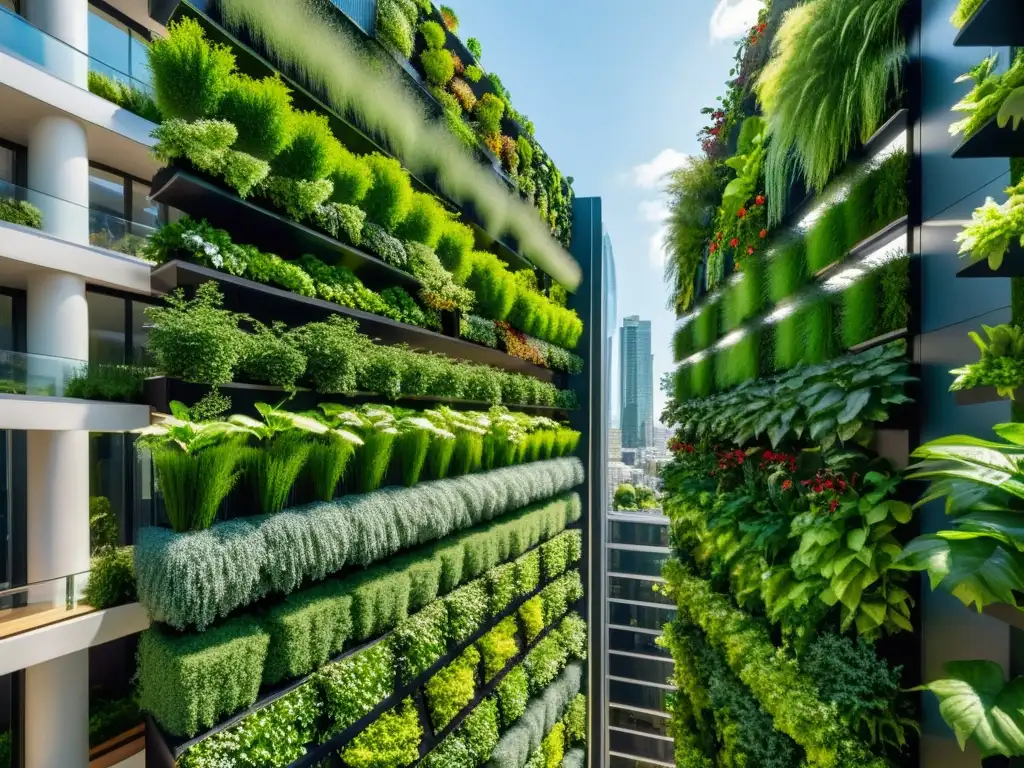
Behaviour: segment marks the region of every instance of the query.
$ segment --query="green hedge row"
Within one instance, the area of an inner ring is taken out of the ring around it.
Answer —
[[[555,559],[562,565],[557,571],[544,564],[546,579],[562,573],[570,553],[579,553],[579,531],[559,532],[579,517],[579,505],[573,496],[513,516],[346,579],[331,580],[294,595],[255,616],[241,616],[203,633],[182,635],[154,626],[142,634],[138,665],[141,704],[171,733],[190,736],[256,700],[260,684],[272,684],[314,671],[349,644],[365,641],[403,624],[411,612],[427,609],[396,634],[409,655],[398,660],[402,679],[411,679],[433,664],[447,649],[443,644],[423,645],[423,640],[442,624],[455,643],[471,635],[484,619],[503,610],[491,585],[499,582],[492,573],[500,561],[513,559],[519,595],[529,594],[539,583],[540,562],[549,550],[568,553]],[[554,601],[567,605],[560,590],[555,588]],[[527,553],[529,548],[547,539],[542,548]],[[210,679],[220,680],[220,685],[208,686]],[[442,601],[431,606],[440,594],[446,595]]]
[[[347,495],[329,503],[317,503],[285,511],[275,515],[234,519],[201,531],[178,534],[164,528],[143,528],[135,548],[135,567],[139,599],[154,619],[181,630],[190,627],[204,628],[238,608],[271,594],[288,594],[309,581],[319,581],[347,567],[372,564],[405,549],[433,541],[569,490],[583,481],[582,463],[569,457],[421,484],[410,488],[388,488],[365,495]]]
[[[444,613],[445,603],[440,601],[403,624],[398,631],[379,642],[339,662],[328,665],[300,687],[231,727],[191,747],[181,758],[181,768],[217,768],[226,764],[242,768],[266,768],[285,765],[305,754],[305,744],[314,741],[324,743],[365,716],[387,699],[401,682],[402,660],[418,652],[413,646],[441,648],[441,654],[459,646],[443,619],[429,628],[422,621],[414,631],[405,631],[427,611]],[[410,715],[409,699],[380,717],[349,743],[344,756],[349,765],[381,766],[380,759],[395,760],[391,765],[407,764],[401,755],[417,757],[422,730]],[[550,634],[563,637],[569,654],[586,652],[586,624],[578,617],[568,617]],[[556,583],[575,582],[574,593],[583,596],[578,571],[564,575],[540,592],[542,598]],[[452,735],[472,731],[479,717],[475,709]],[[508,689],[504,705],[512,712],[517,691]],[[480,659],[480,641],[465,652]],[[503,700],[499,689],[492,704],[496,715],[498,702]],[[489,618],[483,615],[481,625]]]

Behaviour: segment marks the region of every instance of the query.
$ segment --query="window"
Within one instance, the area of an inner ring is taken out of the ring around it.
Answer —
[[[90,7],[88,27],[90,62],[91,68],[122,82],[126,81],[129,77],[146,86],[150,85],[150,75],[148,65],[148,52],[146,43],[142,36],[114,17],[96,8]]]
[[[610,653],[608,658],[609,662],[608,674],[614,677],[618,677],[641,681],[664,684],[668,683],[673,671],[673,664],[670,660],[657,661],[618,654]]]
[[[101,546],[117,546],[124,542],[129,523],[125,500],[127,483],[125,451],[132,449],[125,435],[113,433],[90,433],[89,447],[90,477],[90,500],[89,505],[90,527],[90,543],[93,553]]]
[[[645,685],[614,680],[609,680],[610,702],[619,703],[661,712],[668,712],[666,697],[669,693],[667,690]]]
[[[612,572],[657,576],[661,575],[663,565],[670,556],[666,553],[648,552],[624,550],[608,548],[608,570]]]
[[[152,363],[152,359],[148,350],[148,320],[144,313],[145,307],[152,305],[133,300],[131,311],[131,339],[132,345],[130,362],[141,365],[148,365]]]
[[[669,526],[658,524],[626,522],[609,520],[608,542],[615,543],[654,546],[669,546]]]
[[[12,184],[16,184],[15,154],[14,150],[0,145],[0,182],[5,182]]]
[[[89,315],[89,361],[93,363],[110,364],[121,364],[125,362],[126,352],[125,311],[125,299],[88,291],[86,295]]]
[[[656,608],[620,603],[610,603],[609,608],[609,623],[621,626],[635,626],[650,629],[661,629],[675,618],[676,609],[664,608]]]
[[[611,751],[623,753],[638,757],[674,763],[674,742],[661,739],[613,730],[609,734],[610,741],[609,746]]]
[[[669,651],[656,644],[657,637],[648,633],[636,632],[620,629],[609,629],[609,649],[660,656],[671,659]]]
[[[149,199],[150,185],[132,179],[131,184],[131,211],[130,220],[135,225],[141,225],[135,233],[144,236],[151,228],[158,228],[160,224],[160,206]]]
[[[608,597],[633,600],[645,602],[660,603],[668,605],[674,605],[674,601],[660,592],[653,591],[655,587],[662,591],[666,585],[644,579],[637,579],[609,576]]]
[[[612,706],[608,710],[608,724],[612,727],[624,728],[645,733],[668,736],[668,718],[627,709],[622,709]]]

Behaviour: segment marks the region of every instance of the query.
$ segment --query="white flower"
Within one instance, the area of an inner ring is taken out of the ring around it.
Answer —
[[[211,263],[215,268],[220,269],[223,265],[223,259],[218,252],[214,248],[214,252],[211,256]],[[209,254],[209,251],[206,252]]]

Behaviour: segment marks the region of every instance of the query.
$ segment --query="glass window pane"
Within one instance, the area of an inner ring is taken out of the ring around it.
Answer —
[[[608,712],[608,721],[610,726],[630,729],[641,732],[668,736],[668,718],[640,712],[633,710],[622,709],[612,706]]]
[[[622,757],[618,755],[611,755],[609,759],[609,768],[664,768],[664,766],[650,763],[640,759],[633,759]]]
[[[608,597],[674,605],[674,601],[655,589],[664,590],[665,585],[660,583],[643,579],[637,579],[609,576]]]
[[[94,246],[110,248],[127,233],[125,220],[124,177],[94,168],[90,168],[89,197],[90,217],[90,241]]]
[[[123,299],[87,291],[87,298],[89,317],[89,361],[93,363],[112,364],[121,364],[125,362],[125,303]]]
[[[160,216],[159,205],[149,200],[150,185],[132,180],[132,206],[131,221],[135,224],[140,224],[149,228],[157,228],[160,224]],[[136,232],[141,235],[145,233]]]
[[[147,85],[151,85],[151,75],[148,63],[148,44],[138,34],[133,32],[130,38],[130,58],[131,66],[129,74],[136,80],[143,84]]]
[[[609,571],[613,572],[660,576],[664,564],[669,557],[668,553],[633,551],[608,548],[608,565]]]
[[[621,677],[629,679],[657,683],[668,683],[673,671],[673,663],[667,660],[657,661],[614,653],[610,653],[608,657],[609,661],[609,674],[615,677]]]
[[[612,730],[609,734],[609,744],[611,751],[620,752],[639,757],[674,763],[674,742],[652,737]]]
[[[5,147],[0,147],[0,181],[6,182],[11,184],[15,184],[15,154],[13,150]]]
[[[626,522],[610,520],[609,524],[608,539],[609,543],[617,543],[656,546],[670,546],[668,537],[669,529],[668,525]]]
[[[675,609],[665,608],[656,608],[614,602],[609,604],[609,623],[624,626],[635,626],[650,629],[661,629],[675,618],[676,613]]]
[[[13,539],[12,537],[13,515],[11,492],[11,431],[3,430],[0,434],[0,588],[11,585],[13,576],[12,567]],[[0,686],[0,711],[4,705],[2,697],[2,686]],[[2,712],[0,714],[0,733],[3,728]]]
[[[152,358],[148,349],[148,336],[149,332],[147,326],[149,322],[145,315],[145,308],[151,305],[136,301],[132,301],[132,350],[131,361],[140,365],[152,365]]]
[[[648,633],[636,632],[620,629],[609,629],[609,648],[613,650],[619,650],[671,658],[670,652],[656,644],[657,636]]]
[[[609,681],[610,701],[662,712],[667,712],[666,697],[669,691],[659,688],[633,683],[613,680]]]
[[[113,433],[90,433],[90,545],[94,554],[100,547],[117,546],[125,540],[123,531],[128,527],[127,512],[125,501],[126,478],[125,471],[125,435]]]
[[[128,28],[105,13],[90,6],[88,25],[88,50],[92,59],[104,66],[97,67],[100,71],[112,76],[128,75],[131,69],[129,35]],[[105,66],[111,70],[106,72]]]

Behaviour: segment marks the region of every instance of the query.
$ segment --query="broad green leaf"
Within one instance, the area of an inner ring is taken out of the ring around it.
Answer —
[[[1000,128],[1006,127],[1007,123],[1012,121],[1012,130],[1016,131],[1020,123],[1024,118],[1024,87],[1014,89],[1003,101],[997,114],[997,123]]]
[[[867,405],[871,400],[872,390],[868,388],[862,388],[847,394],[843,409],[839,412],[838,421],[840,425],[849,423],[855,419]]]
[[[984,757],[999,755],[1010,757],[1024,755],[1024,678],[1019,677],[1007,684],[1001,667],[995,662],[982,660],[952,662],[946,665],[947,678],[929,683],[913,690],[928,690],[938,697],[941,716],[954,732],[962,750],[968,741],[973,741]]]
[[[808,415],[813,417],[828,410],[836,405],[843,400],[845,394],[842,389],[836,387],[830,389],[808,409]]]
[[[932,590],[941,587],[950,592],[968,606],[974,604],[979,611],[988,604],[1001,603],[1016,605],[1014,591],[1024,591],[1024,557],[1018,552],[1006,549],[999,541],[989,538],[980,538],[965,540],[949,539],[941,535],[924,535],[909,543],[892,567],[905,570],[927,570]]]
[[[993,431],[1002,438],[1015,445],[1024,447],[1024,423],[1006,423],[993,426]]]
[[[812,440],[820,441],[824,435],[834,430],[836,426],[835,418],[822,418],[822,419],[812,422],[810,426],[809,435]]]
[[[859,552],[863,547],[867,537],[867,530],[860,528],[849,531],[847,538],[847,545],[852,551]]]

